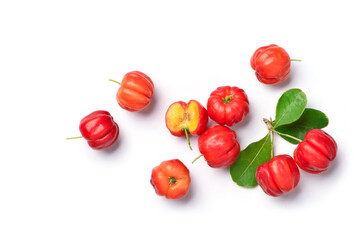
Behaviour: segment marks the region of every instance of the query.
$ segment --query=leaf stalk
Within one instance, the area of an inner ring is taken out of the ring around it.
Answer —
[[[298,141],[299,143],[303,141],[303,140],[300,139],[295,137],[288,134],[286,134],[279,132],[274,129],[272,131],[280,135],[280,136],[284,136],[294,140]]]

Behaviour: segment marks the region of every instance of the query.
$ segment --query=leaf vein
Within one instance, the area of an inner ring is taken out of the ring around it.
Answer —
[[[262,150],[270,136],[270,132],[266,137],[266,139],[257,153],[250,163],[242,173],[238,179],[237,178],[237,182],[240,181],[240,180],[242,177],[250,167],[252,164],[256,159]]]
[[[282,115],[279,120],[275,123],[275,126],[278,126],[278,124],[283,118],[288,111],[286,110]]]

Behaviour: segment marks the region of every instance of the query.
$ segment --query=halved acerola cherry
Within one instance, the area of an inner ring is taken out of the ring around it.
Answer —
[[[187,139],[189,147],[192,150],[189,139],[188,132],[192,135],[201,135],[205,130],[207,126],[208,120],[208,115],[207,111],[198,101],[194,100],[190,100],[187,104],[181,101],[176,102],[170,105],[166,113],[165,119],[167,127],[172,135],[181,137],[185,135]]]

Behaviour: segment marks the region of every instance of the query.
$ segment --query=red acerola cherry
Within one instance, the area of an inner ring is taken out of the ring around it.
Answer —
[[[179,199],[187,195],[189,188],[191,180],[188,168],[178,159],[171,159],[173,160],[164,161],[159,165],[153,168],[151,177],[150,182],[154,189],[157,194],[161,196],[164,196],[169,199]]]
[[[102,110],[98,110],[100,111],[95,111],[83,118],[80,123],[79,128],[82,135],[87,141],[90,147],[96,150],[100,150],[105,149],[113,145],[116,141],[119,135],[119,128],[117,124],[109,112]]]
[[[121,83],[111,79],[109,80],[121,84],[116,95],[116,99],[120,107],[128,111],[133,112],[141,111],[150,104],[152,98],[154,93],[154,86],[153,82],[150,77],[143,73],[139,71],[132,71],[125,74],[123,78]]]
[[[217,125],[208,129],[200,136],[198,140],[198,144],[199,150],[201,154],[198,158],[203,155],[208,165],[213,168],[224,168],[230,166],[237,158],[240,152],[240,145],[237,140],[237,136],[235,132],[231,129],[227,127],[219,125]]]
[[[223,86],[224,87],[219,87],[211,93],[210,97],[208,98],[207,109],[209,117],[219,124],[231,126],[242,121],[246,117],[249,112],[249,102],[246,94],[244,90],[237,87]]]
[[[304,140],[298,145],[294,152],[294,158],[298,166],[303,170],[307,172],[315,174],[323,172],[327,170],[331,162],[335,159],[337,151],[337,145],[334,139],[328,134],[322,130],[318,129],[313,129],[306,133]]]
[[[265,193],[271,196],[276,197],[288,192],[294,189],[297,185],[299,181],[300,177],[300,173],[292,157],[288,155],[279,155],[272,158],[269,162],[261,164],[257,169],[256,174],[256,180]]]
[[[189,137],[189,133],[195,136],[200,135],[204,132],[207,127],[208,119],[208,112],[197,100],[191,100],[187,103],[180,101],[174,103],[170,105],[166,113],[165,118],[166,125],[172,135],[180,137],[182,136],[186,136],[190,149],[192,150],[190,143]]]
[[[272,43],[271,45],[258,48],[255,52],[251,58],[250,62],[251,66],[255,71],[256,76],[259,81],[265,84],[275,84],[284,81],[289,77],[290,73],[290,67],[291,61],[299,61],[301,60],[291,59],[286,51],[282,48]]]

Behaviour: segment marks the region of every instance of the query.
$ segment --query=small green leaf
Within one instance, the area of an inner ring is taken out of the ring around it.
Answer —
[[[299,119],[303,112],[304,112],[307,102],[307,98],[304,92],[303,92],[299,89],[290,89],[283,93],[283,94],[278,101],[276,109],[276,115],[275,120],[273,123],[273,127],[277,128],[276,127],[284,125],[289,124]]]
[[[286,140],[293,144],[298,144],[298,141],[286,136],[289,135],[304,141],[304,137],[307,132],[313,129],[322,129],[328,125],[329,121],[326,115],[322,112],[316,109],[306,108],[300,118],[296,121],[290,124],[277,127],[275,129],[277,133]],[[285,134],[283,135],[279,134],[280,133]]]
[[[272,144],[271,137],[270,133],[263,138],[257,142],[252,143],[245,148],[245,149],[241,151],[235,162],[231,165],[230,169],[230,173],[233,181],[237,183],[238,185],[246,187],[252,187],[257,186],[257,181],[256,183],[255,174],[258,166],[265,162],[269,161],[272,157],[273,153],[272,152]]]

